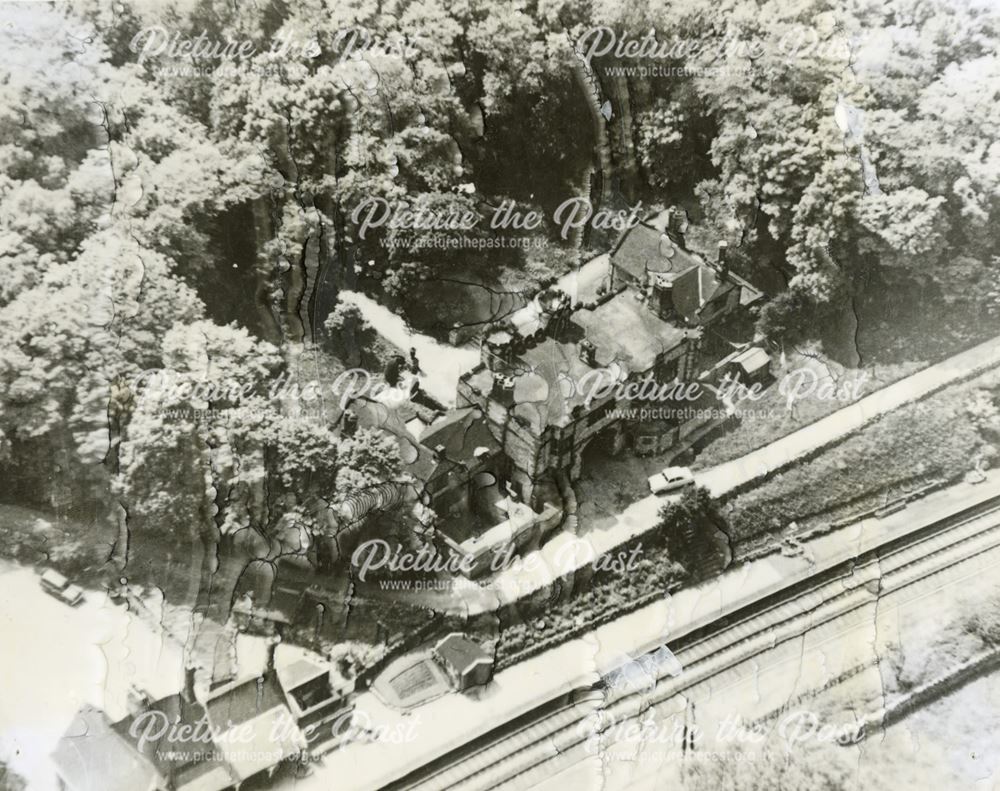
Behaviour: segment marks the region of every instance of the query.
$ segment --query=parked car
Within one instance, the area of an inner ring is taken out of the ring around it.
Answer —
[[[690,469],[686,467],[666,467],[660,472],[649,477],[648,482],[650,490],[653,494],[663,494],[684,489],[695,485],[695,479]]]
[[[42,573],[40,581],[44,591],[71,606],[75,606],[81,603],[84,597],[84,590],[77,585],[71,584],[68,579],[54,570],[48,569]]]

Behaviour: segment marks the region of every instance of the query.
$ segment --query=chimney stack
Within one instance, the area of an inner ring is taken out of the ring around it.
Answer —
[[[490,371],[504,370],[511,362],[513,357],[514,334],[511,330],[498,327],[493,327],[486,335],[481,344],[481,360]]]
[[[650,295],[647,305],[651,311],[664,321],[673,321],[676,317],[676,311],[673,299],[673,281],[671,277],[660,274],[653,277],[651,282]]]
[[[724,240],[718,241],[718,266],[720,273],[724,275],[728,273],[729,267],[728,242]]]
[[[666,228],[666,232],[671,241],[678,247],[682,249],[686,249],[684,234],[687,224],[687,219],[685,211],[679,207],[672,207],[668,212]]]

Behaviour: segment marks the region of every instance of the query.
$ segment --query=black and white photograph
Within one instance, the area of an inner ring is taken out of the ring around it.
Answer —
[[[1000,0],[0,0],[0,791],[995,791],[1000,788],[1000,156]]]

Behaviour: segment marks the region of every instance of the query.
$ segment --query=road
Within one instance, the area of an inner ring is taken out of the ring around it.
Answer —
[[[856,431],[867,423],[904,405],[919,400],[952,383],[963,380],[1000,365],[1000,336],[985,342],[887,386],[762,448],[729,462],[710,468],[699,475],[699,482],[706,486],[714,496],[720,496],[786,466],[795,460],[823,448]]]
[[[848,762],[860,767],[883,742],[881,733],[856,746],[840,747],[819,730],[855,738],[857,716],[876,708],[886,686],[886,674],[876,664],[901,648],[920,662],[958,599],[965,596],[982,600],[999,590],[1000,548],[994,548],[901,587],[884,590],[879,598],[823,623],[800,637],[757,654],[707,681],[684,690],[682,702],[675,696],[652,706],[639,720],[653,719],[662,731],[671,732],[673,723],[683,721],[684,712],[697,711],[698,728],[714,738],[729,723],[741,719],[745,724],[791,703],[790,707],[767,722],[774,729],[763,745],[731,739],[708,739],[703,753],[742,754],[747,767],[766,750],[781,756],[783,750],[816,748],[849,751]],[[660,748],[630,736],[603,742],[600,749],[584,748],[562,754],[530,771],[530,785],[527,774],[496,788],[554,791],[567,787],[613,791],[644,791],[683,786],[684,773],[709,756]],[[893,727],[893,749],[899,752],[890,759],[904,764],[922,750],[934,749],[942,763],[965,763],[967,774],[975,765],[975,780],[987,779],[1000,773],[1000,758],[986,750],[970,753],[959,737],[948,753],[937,743],[924,746],[921,741],[918,733],[906,721]],[[808,692],[832,683],[840,674],[848,677],[813,700]]]
[[[157,696],[178,690],[182,679],[182,651],[148,622],[106,602],[100,594],[91,592],[86,603],[74,611],[40,591],[34,572],[7,565],[0,568],[0,626],[8,644],[18,649],[0,654],[0,672],[5,680],[0,702],[0,756],[10,758],[13,768],[31,779],[33,788],[54,788],[48,753],[83,701],[102,706],[112,717],[122,715],[128,684],[138,684]],[[378,788],[378,779],[394,768],[419,767],[430,754],[442,754],[476,736],[466,723],[502,722],[531,710],[539,700],[595,679],[600,667],[611,667],[623,652],[647,650],[665,635],[713,618],[748,595],[756,595],[813,570],[807,558],[772,557],[734,569],[709,584],[652,605],[502,673],[479,700],[451,694],[414,713],[428,721],[413,742],[397,746],[393,762],[386,762],[384,745],[356,745],[331,757],[318,778],[356,776]],[[821,565],[841,552],[856,553],[962,501],[998,485],[995,472],[980,489],[958,487],[938,493],[885,520],[871,520],[809,543],[808,549]],[[995,340],[879,391],[847,409],[842,427],[855,425],[954,380],[996,364],[1000,358],[1000,340]],[[587,537],[598,554],[649,528],[660,501],[648,497],[623,511],[618,530]],[[545,584],[545,577],[527,576],[523,570],[511,577],[509,591],[503,578],[478,606],[483,609],[504,596],[514,599]],[[761,470],[744,459],[716,469],[714,474],[734,485],[753,479]],[[807,445],[798,432],[757,452],[779,460]],[[372,719],[389,727],[401,726],[399,715],[361,699],[362,707],[370,704]],[[59,678],[59,685],[19,684],[17,679]],[[563,534],[544,548],[547,553],[577,539]],[[840,420],[842,410],[803,431]],[[552,667],[558,667],[559,690],[551,688]]]
[[[629,656],[637,656],[663,642],[703,628],[725,613],[815,573],[815,564],[826,566],[875,547],[972,502],[1000,495],[1000,473],[993,472],[985,483],[975,486],[965,484],[935,493],[900,513],[859,523],[848,537],[818,539],[809,547],[812,558],[770,557],[738,568],[703,586],[657,602],[539,656],[498,673],[490,685],[475,696],[450,694],[405,715],[385,707],[370,693],[360,694],[356,706],[382,736],[373,743],[351,745],[326,756],[310,779],[284,782],[286,788],[310,791],[352,777],[352,789],[374,789],[484,735],[492,728],[536,710],[540,701],[553,700],[578,688],[587,688]],[[90,592],[85,605],[73,610],[41,592],[35,572],[8,564],[0,568],[0,629],[18,649],[0,654],[0,671],[6,680],[0,700],[0,755],[12,756],[13,768],[31,779],[33,788],[55,788],[48,754],[82,702],[103,706],[113,718],[123,715],[128,685],[135,684],[158,696],[176,691],[182,683],[182,649],[148,621],[106,601],[100,593]],[[244,646],[238,646],[244,673],[256,672]],[[58,679],[58,684],[18,684],[11,679]],[[528,735],[522,742],[552,747],[553,741]],[[687,668],[689,659],[678,653]]]
[[[698,474],[698,483],[707,487],[716,498],[748,484],[850,434],[876,418],[910,402],[916,401],[949,384],[966,379],[1000,364],[1000,341],[998,337],[887,386],[819,420],[740,458],[708,469]],[[547,587],[553,579],[586,563],[586,559],[615,552],[619,546],[651,529],[656,522],[663,498],[650,495],[627,506],[614,519],[612,524],[579,537],[566,533],[559,534],[519,565],[495,576],[486,592],[465,589],[463,602],[454,604],[459,610],[475,613],[492,610]],[[582,562],[567,564],[562,558],[582,558]]]
[[[832,568],[973,505],[1000,498],[1000,472],[994,472],[983,485],[962,484],[936,493],[906,509],[881,519],[864,520],[844,534],[823,537],[808,545],[807,557],[770,557],[742,565],[699,587],[683,590],[497,674],[491,684],[474,697],[452,694],[437,699],[406,715],[385,708],[369,693],[358,698],[358,707],[387,730],[399,730],[416,721],[413,739],[388,751],[378,745],[357,745],[328,755],[316,773],[318,780],[350,776],[353,780],[352,790],[378,789],[485,738],[492,729],[527,716],[545,702],[556,700],[574,690],[587,689],[630,657],[640,656],[664,643],[699,633],[727,614],[746,608],[793,585],[807,584],[819,569]],[[560,743],[547,737],[544,725],[520,732],[510,741],[516,749],[561,750]],[[580,718],[579,711],[555,715],[567,720],[562,727],[571,729]],[[468,759],[476,764],[490,761],[490,753]],[[461,787],[452,775],[440,788]]]
[[[4,679],[0,700],[0,756],[10,760],[13,769],[30,781],[32,789],[56,789],[55,778],[47,756],[83,702],[102,706],[112,717],[126,714],[125,695],[132,682],[159,696],[178,691],[183,681],[182,648],[142,620],[129,615],[124,608],[109,604],[103,594],[88,590],[85,603],[73,609],[41,591],[35,571],[3,563],[0,567],[0,626],[5,648],[0,654],[0,678]]]
[[[48,791],[58,788],[49,755],[81,705],[88,703],[104,709],[113,720],[127,715],[127,693],[132,684],[156,697],[176,693],[183,685],[184,644],[159,625],[181,618],[176,610],[167,616],[149,609],[142,618],[122,605],[111,604],[104,592],[88,590],[83,604],[73,609],[41,591],[36,571],[6,562],[0,562],[0,630],[4,645],[0,659],[0,758],[29,781],[31,790]],[[242,635],[236,645],[243,673],[255,672],[262,666],[266,655],[263,639]]]
[[[683,775],[695,762],[713,760],[721,753],[750,761],[808,744],[823,749],[841,749],[831,743],[836,736],[856,737],[857,697],[844,698],[839,707],[815,706],[811,693],[850,680],[866,677],[877,709],[885,686],[877,663],[899,644],[921,661],[920,652],[928,653],[942,624],[962,610],[957,603],[963,596],[977,602],[1000,589],[1000,510],[995,506],[988,512],[866,558],[817,582],[708,632],[667,640],[684,671],[674,677],[662,671],[656,681],[640,688],[607,692],[607,698],[587,699],[518,726],[502,736],[482,740],[475,750],[437,768],[437,773],[395,787],[427,790],[484,791],[491,789],[658,789],[682,785]],[[764,718],[771,736],[763,743],[752,737],[751,724]],[[685,733],[699,736],[694,751],[681,749]]]
[[[1000,336],[895,382],[819,420],[746,455],[700,472],[697,480],[717,498],[745,486],[847,436],[878,417],[954,383],[1000,365]],[[491,611],[550,586],[553,580],[588,563],[592,557],[614,553],[618,547],[653,528],[664,498],[650,495],[628,505],[615,516],[612,523],[578,536],[563,531],[520,563],[492,577],[486,588],[464,587],[453,593],[439,593],[422,597],[437,609],[471,615]],[[424,388],[445,405],[455,404],[455,384],[462,373],[478,364],[478,354],[470,349],[457,349],[410,330],[402,319],[363,294],[344,291],[343,298],[357,305],[367,320],[388,340],[404,350],[415,346],[425,377]],[[605,263],[595,258],[579,270],[564,275],[559,285],[573,293],[594,288]]]

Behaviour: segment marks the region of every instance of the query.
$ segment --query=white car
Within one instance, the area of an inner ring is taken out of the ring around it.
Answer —
[[[71,606],[75,606],[82,602],[84,597],[84,591],[79,586],[70,583],[68,579],[54,570],[48,569],[42,573],[40,581],[44,591]]]
[[[695,479],[690,469],[686,467],[668,467],[649,477],[648,482],[650,490],[653,494],[663,494],[680,490],[695,485]]]

